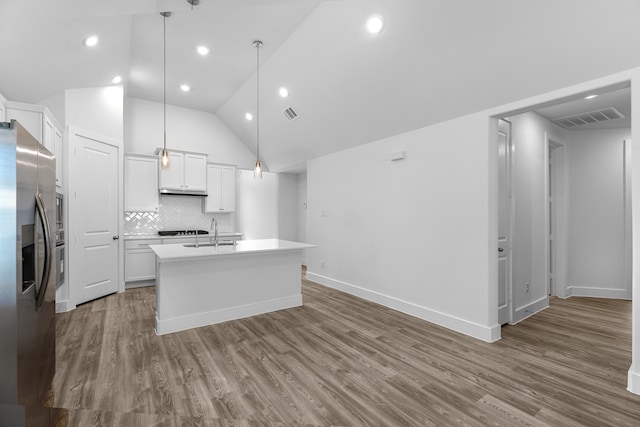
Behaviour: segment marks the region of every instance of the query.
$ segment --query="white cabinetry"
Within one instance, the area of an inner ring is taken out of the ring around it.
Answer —
[[[208,195],[204,200],[204,211],[208,213],[220,213],[235,212],[236,208],[236,167],[228,165],[207,164],[207,191]]]
[[[5,116],[5,105],[7,101],[1,94],[0,96],[0,122],[2,122],[6,121]]]
[[[149,247],[150,244],[159,244],[160,242],[156,239],[151,239],[147,240],[135,240],[125,241],[125,282],[129,282],[145,280],[151,280],[155,279],[156,271],[156,258],[155,254]]]
[[[125,181],[124,204],[124,210],[130,212],[158,212],[159,208],[158,179],[158,160],[156,156],[149,155],[127,154],[124,159],[124,177]]]
[[[190,193],[199,192],[206,195],[206,181],[207,155],[205,154],[168,150],[170,162],[167,169],[160,168],[159,177],[159,188],[161,193],[172,193],[181,192]],[[159,149],[155,152],[160,160],[161,153],[161,149]]]
[[[5,121],[15,119],[45,147],[56,156],[56,185],[62,188],[63,166],[63,132],[62,128],[47,108],[40,105],[28,104],[10,101],[7,101],[5,105]]]
[[[62,187],[63,181],[63,141],[62,130],[58,128],[54,128],[54,150],[53,152],[56,158],[56,187]]]

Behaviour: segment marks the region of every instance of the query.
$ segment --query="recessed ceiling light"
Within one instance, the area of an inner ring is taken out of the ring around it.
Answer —
[[[370,16],[367,20],[366,26],[368,31],[373,34],[375,34],[379,33],[382,29],[384,25],[384,21],[382,17],[382,16],[375,14]]]
[[[87,37],[83,40],[83,44],[88,47],[92,47],[97,45],[98,41],[98,36],[96,35],[92,35]]]
[[[280,87],[279,90],[279,95],[284,98],[288,97],[288,93],[289,95],[287,88],[283,87]]]
[[[587,96],[583,99],[592,99],[598,96],[599,95],[594,94],[592,95]]]
[[[204,56],[210,53],[210,49],[208,47],[204,46],[199,46],[197,47],[197,51],[200,55]]]
[[[185,84],[181,84],[183,85],[180,85],[180,89],[185,92],[191,91],[190,90],[190,86]]]
[[[251,113],[247,112],[245,115],[245,119],[249,121],[252,121],[253,119],[253,115]]]
[[[118,76],[113,77],[112,82],[114,84],[118,84],[122,82],[122,77],[118,75]]]

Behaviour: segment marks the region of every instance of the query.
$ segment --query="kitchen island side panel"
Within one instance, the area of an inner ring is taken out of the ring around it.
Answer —
[[[157,263],[158,273],[156,281],[157,302],[156,315],[156,333],[160,335],[187,329],[241,318],[302,305],[300,268],[301,262],[301,250],[248,254],[232,256],[193,258],[178,261]]]

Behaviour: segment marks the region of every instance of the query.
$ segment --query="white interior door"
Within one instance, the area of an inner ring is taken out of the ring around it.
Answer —
[[[69,137],[70,154],[69,173],[69,209],[70,241],[71,247],[69,264],[70,296],[75,304],[86,302],[118,291],[119,251],[119,205],[120,201],[119,180],[119,146],[110,142],[108,138],[70,130]]]
[[[511,208],[510,171],[510,154],[511,150],[510,129],[510,123],[503,120],[499,120],[498,151],[498,171],[499,175],[498,192],[499,213],[498,240],[498,318],[499,324],[504,324],[510,321],[511,313],[510,305],[511,275],[511,220],[510,222]]]

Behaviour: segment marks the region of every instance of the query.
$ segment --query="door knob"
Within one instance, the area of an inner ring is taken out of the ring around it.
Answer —
[[[120,236],[116,235],[112,237],[113,240],[117,240],[120,238],[118,237]]]
[[[502,252],[505,250],[502,248],[498,248],[498,252]]]

